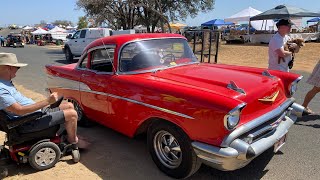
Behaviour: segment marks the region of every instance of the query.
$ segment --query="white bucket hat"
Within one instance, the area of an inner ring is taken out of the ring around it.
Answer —
[[[28,65],[24,63],[19,63],[15,54],[11,53],[0,53],[0,66],[3,65],[11,66],[16,67],[23,67]]]

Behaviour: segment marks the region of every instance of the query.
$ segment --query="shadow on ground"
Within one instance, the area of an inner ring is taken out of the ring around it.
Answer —
[[[128,179],[130,177],[135,177],[135,179],[145,179],[151,175],[152,175],[152,179],[171,179],[157,169],[148,152],[146,142],[145,136],[143,136],[133,139],[127,137],[112,130],[99,125],[96,125],[90,128],[79,128],[79,134],[87,139],[92,144],[89,150],[81,152],[81,163],[87,168],[98,175],[103,179]],[[216,170],[204,165],[199,170],[195,175],[189,179],[209,179],[260,179],[269,171],[264,169],[273,157],[273,151],[271,149],[260,156],[247,166],[239,170],[231,172],[225,172]],[[19,174],[32,174],[37,172],[28,165],[17,165],[11,164],[9,167],[9,176],[13,176]],[[68,163],[73,164],[71,160],[61,160]]]
[[[296,123],[298,125],[309,127],[316,128],[320,128],[320,115],[308,115],[310,116],[305,116],[301,118],[298,119]]]

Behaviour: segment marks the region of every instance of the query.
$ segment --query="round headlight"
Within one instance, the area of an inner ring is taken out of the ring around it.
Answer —
[[[243,104],[238,105],[236,108],[232,109],[229,113],[225,115],[224,120],[224,124],[226,129],[228,130],[232,130],[239,124],[240,120],[241,111],[246,105],[246,103],[241,103]]]
[[[238,124],[240,120],[240,110],[235,111],[233,114],[229,114],[229,116],[227,118],[227,123],[228,129],[234,129]]]
[[[292,97],[297,91],[298,87],[298,82],[304,77],[302,76],[301,76],[298,78],[290,84],[289,88],[289,92]]]

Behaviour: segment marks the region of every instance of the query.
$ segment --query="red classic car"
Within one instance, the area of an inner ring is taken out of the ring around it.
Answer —
[[[48,76],[48,87],[51,92],[57,92],[73,102],[78,113],[80,121],[84,121],[85,117],[124,134],[130,137],[143,133],[147,134],[148,149],[155,163],[163,172],[172,177],[179,178],[185,178],[195,173],[202,163],[221,170],[229,171],[241,168],[263,152],[272,147],[277,151],[285,142],[289,128],[294,124],[298,115],[303,112],[303,107],[297,104],[292,97],[297,88],[297,84],[302,77],[296,74],[246,67],[217,64],[199,63],[184,37],[179,35],[169,34],[138,34],[134,35],[123,35],[101,38],[93,42],[86,47],[78,63],[62,66],[47,65],[46,69]]]

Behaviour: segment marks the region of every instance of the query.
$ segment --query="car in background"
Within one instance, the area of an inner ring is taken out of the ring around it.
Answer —
[[[134,137],[140,134],[147,134],[147,146],[153,160],[160,170],[173,178],[186,178],[196,172],[202,163],[206,164],[219,170],[230,171],[244,167],[259,155],[271,148],[276,152],[285,144],[289,129],[303,112],[304,108],[295,102],[293,96],[302,77],[299,75],[285,72],[268,70],[257,68],[219,64],[199,63],[189,46],[186,38],[177,34],[154,33],[150,34],[123,35],[106,37],[95,40],[85,48],[82,55],[77,63],[62,66],[50,65],[46,66],[48,90],[64,96],[66,100],[73,103],[78,115],[80,124],[90,119],[130,137]]]
[[[18,47],[22,47],[22,49],[25,45],[23,38],[21,34],[9,34],[6,39],[5,44],[6,42],[6,47],[10,47],[12,46],[14,48]]]

